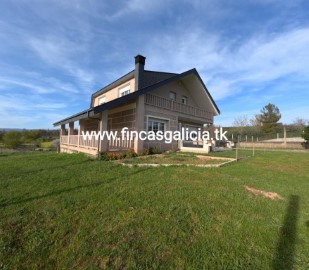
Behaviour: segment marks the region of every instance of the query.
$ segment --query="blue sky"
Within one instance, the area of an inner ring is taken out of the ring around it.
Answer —
[[[224,126],[231,125],[234,118],[245,115],[251,117],[259,112],[262,107],[270,102],[276,104],[282,112],[282,123],[290,123],[297,117],[309,119],[309,1],[244,0],[234,1],[204,0],[170,0],[94,1],[80,0],[60,1],[22,0],[16,1],[2,0],[0,7],[0,128],[52,128],[52,123],[89,107],[91,93],[106,85],[134,68],[134,55],[141,54],[146,56],[146,69],[174,72],[181,72],[196,67],[221,111],[221,115],[215,119],[216,123]]]

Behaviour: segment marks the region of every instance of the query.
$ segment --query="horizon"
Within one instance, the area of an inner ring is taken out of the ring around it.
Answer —
[[[290,124],[297,118],[308,120],[309,80],[309,18],[307,14],[309,3],[302,0],[278,2],[270,0],[255,0],[226,3],[222,1],[186,1],[144,1],[140,0],[112,2],[96,1],[90,3],[80,0],[65,2],[50,0],[48,4],[35,1],[23,2],[0,2],[0,39],[2,43],[0,50],[0,126],[13,129],[56,129],[52,123],[88,108],[91,94],[114,81],[134,68],[134,55],[141,54],[146,57],[145,69],[179,73],[196,68],[222,114],[214,118],[214,125],[231,127],[234,119],[245,115],[251,118],[267,104],[272,103],[279,107],[282,117],[279,122]]]

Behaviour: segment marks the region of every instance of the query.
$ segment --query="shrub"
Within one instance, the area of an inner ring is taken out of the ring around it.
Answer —
[[[149,150],[145,148],[144,147],[141,153],[141,155],[145,156],[143,155],[149,155]]]
[[[306,142],[309,142],[309,126],[307,126],[306,128],[305,126],[303,133],[302,134],[303,139],[304,138]]]
[[[132,150],[128,150],[128,151],[124,153],[114,152],[108,152],[102,153],[99,157],[99,159],[107,161],[112,160],[117,160],[121,159],[128,158],[136,157],[138,155]]]
[[[24,130],[22,131],[22,135],[23,137],[25,142],[30,143],[35,143],[37,144],[40,143],[36,141],[40,138],[40,131],[38,130]]]
[[[3,137],[3,141],[4,145],[8,148],[10,148],[14,149],[21,145],[23,142],[22,138],[22,134],[20,132],[14,131],[8,131],[10,132],[6,132]]]
[[[152,146],[154,147],[150,147],[149,150],[149,154],[151,155],[155,154],[159,154],[160,153],[160,149],[156,146]]]
[[[5,133],[4,131],[0,131],[0,140],[1,142]]]
[[[128,150],[124,155],[124,157],[129,158],[135,157],[138,155],[132,150]]]

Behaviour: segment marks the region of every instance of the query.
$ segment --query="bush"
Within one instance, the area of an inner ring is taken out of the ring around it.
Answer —
[[[99,157],[100,160],[104,160],[106,161],[113,160],[117,160],[121,159],[128,158],[136,157],[138,155],[132,150],[128,150],[128,151],[124,153],[118,152],[108,152],[102,153]]]
[[[22,134],[20,132],[14,131],[8,131],[10,132],[6,132],[3,137],[3,141],[4,145],[8,148],[10,148],[14,149],[21,145],[23,142],[22,138]]]
[[[125,158],[128,158],[137,157],[137,154],[132,150],[128,150],[124,155]]]
[[[147,155],[149,155],[149,150],[145,148],[144,147],[141,153],[142,156]]]
[[[149,150],[149,154],[151,155],[155,154],[159,154],[161,152],[159,148],[156,146],[152,146],[154,147],[150,147]]]
[[[40,131],[38,130],[23,130],[22,133],[23,139],[24,137],[25,142],[29,143],[33,143],[33,142],[37,143],[37,140],[40,138],[41,134],[40,136]]]
[[[4,131],[0,131],[0,140],[1,142],[5,133]]]
[[[303,139],[304,138],[306,142],[309,142],[309,126],[307,126],[306,128],[305,126],[303,133],[302,134]]]

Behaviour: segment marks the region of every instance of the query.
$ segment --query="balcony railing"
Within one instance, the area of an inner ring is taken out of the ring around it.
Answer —
[[[145,101],[146,104],[154,106],[173,111],[185,114],[202,118],[206,118],[210,120],[212,119],[213,115],[212,113],[200,108],[177,102],[173,101],[173,100],[158,96],[150,94],[146,94]]]

